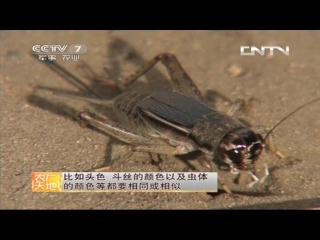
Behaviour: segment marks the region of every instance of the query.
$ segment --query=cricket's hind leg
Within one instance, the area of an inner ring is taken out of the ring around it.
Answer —
[[[124,89],[135,81],[141,76],[147,72],[160,61],[166,68],[170,75],[172,85],[174,90],[182,94],[201,100],[202,98],[200,91],[182,67],[177,59],[174,55],[168,53],[164,53],[156,56],[149,61],[146,65],[135,70],[129,77],[120,79],[114,79],[115,83],[120,89]]]

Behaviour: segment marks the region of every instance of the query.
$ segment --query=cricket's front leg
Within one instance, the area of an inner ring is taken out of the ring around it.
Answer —
[[[279,158],[284,159],[286,158],[282,153],[277,150],[274,144],[273,138],[271,133],[267,138],[267,143],[269,150],[279,157]]]
[[[288,157],[286,157],[280,152],[276,149],[274,142],[272,133],[270,134],[269,134],[265,140],[265,141],[267,145],[269,150],[276,155],[281,159],[285,159]],[[260,133],[262,135],[266,134],[270,131],[264,126],[255,126],[250,128],[256,132]]]

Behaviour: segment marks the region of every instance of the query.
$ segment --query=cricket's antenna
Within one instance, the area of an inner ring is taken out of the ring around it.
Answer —
[[[313,100],[309,102],[302,105],[292,112],[285,117],[276,124],[266,135],[264,139],[264,143],[265,142],[267,138],[273,131],[275,129],[282,123],[291,116],[301,109],[307,106],[308,105],[309,105],[320,100],[320,96],[319,98]]]

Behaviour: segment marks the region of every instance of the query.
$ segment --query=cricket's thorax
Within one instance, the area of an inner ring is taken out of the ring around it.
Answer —
[[[207,148],[210,152],[214,153],[222,140],[227,133],[234,129],[241,127],[246,127],[240,121],[225,114],[212,109],[210,113],[206,115],[194,126],[192,130],[191,137],[195,139],[198,144]]]

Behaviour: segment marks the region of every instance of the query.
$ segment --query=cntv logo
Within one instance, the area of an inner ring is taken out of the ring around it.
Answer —
[[[269,50],[270,55],[274,55],[274,50],[276,49],[284,54],[288,56],[289,54],[289,46],[287,46],[286,45],[285,50],[279,46],[261,46],[261,49],[258,48],[254,46],[241,46],[240,49],[240,55],[245,56],[254,56],[256,52],[264,57],[266,50]],[[246,51],[249,49],[251,51]]]

